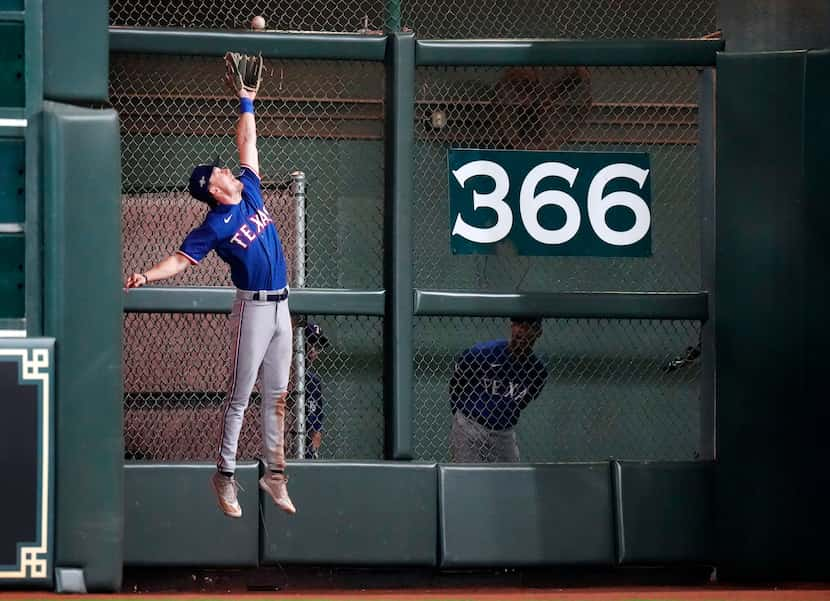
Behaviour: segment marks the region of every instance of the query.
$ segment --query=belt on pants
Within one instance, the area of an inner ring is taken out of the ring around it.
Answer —
[[[287,287],[279,290],[270,290],[251,291],[238,289],[236,293],[236,299],[245,300],[279,302],[287,299],[289,295],[289,291]]]

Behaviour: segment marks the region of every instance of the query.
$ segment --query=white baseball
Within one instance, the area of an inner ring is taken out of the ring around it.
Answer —
[[[264,17],[260,15],[252,17],[251,24],[251,29],[261,30],[265,29],[266,23]]]
[[[431,123],[432,127],[436,129],[440,129],[447,125],[447,116],[445,111],[440,109],[436,109],[431,113],[430,118]]]

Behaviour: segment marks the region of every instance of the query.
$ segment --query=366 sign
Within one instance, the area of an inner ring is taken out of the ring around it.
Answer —
[[[651,202],[649,157],[644,153],[582,152],[554,152],[451,149],[448,154],[451,246],[453,254],[494,254],[612,256],[651,256]]]

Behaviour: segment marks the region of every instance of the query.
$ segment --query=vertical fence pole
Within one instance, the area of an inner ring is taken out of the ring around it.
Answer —
[[[713,460],[715,456],[715,326],[715,237],[715,69],[710,67],[700,69],[698,77],[698,131],[699,187],[698,191],[701,231],[701,265],[702,289],[708,291],[709,319],[701,325],[701,361],[702,371],[700,400],[701,406],[700,440],[699,447],[702,460]]]
[[[305,207],[305,174],[301,171],[293,171],[291,175],[291,189],[295,203],[295,230],[294,277],[297,288],[305,288],[306,214]],[[295,407],[296,458],[301,459],[305,456],[305,334],[304,327],[300,326],[295,333],[294,339]]]
[[[390,33],[401,32],[401,0],[387,0],[386,5],[385,32]]]
[[[26,86],[25,115],[27,126],[24,133],[26,159],[25,176],[25,308],[26,330],[29,337],[40,336],[43,332],[43,259],[41,183],[40,179],[42,166],[41,160],[42,112],[44,91],[43,72],[43,6],[41,1],[28,1],[25,10],[25,76]]]
[[[386,83],[386,144],[384,226],[384,266],[385,300],[384,341],[385,457],[389,459],[411,459],[413,431],[413,342],[412,337],[413,299],[412,250],[412,205],[413,191],[412,162],[414,139],[415,37],[410,33],[392,33],[388,37]]]

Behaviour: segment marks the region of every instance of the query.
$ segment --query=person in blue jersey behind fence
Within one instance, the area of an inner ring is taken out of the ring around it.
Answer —
[[[318,459],[323,438],[325,415],[324,409],[323,382],[314,365],[322,352],[329,347],[329,341],[318,324],[311,321],[300,319],[297,325],[303,327],[305,342],[305,358],[304,401],[305,425],[303,431],[305,439],[303,458],[308,459]],[[297,400],[296,395],[290,393],[288,399],[288,405],[286,428],[286,450],[293,456],[297,456],[297,425],[296,420]]]
[[[449,387],[451,410],[453,415],[450,437],[450,453],[452,462],[474,463],[513,462],[521,461],[515,430],[522,411],[539,395],[546,382],[548,374],[544,365],[532,348],[542,333],[542,320],[538,318],[512,318],[510,338],[480,343],[466,350],[456,359]]]
[[[296,511],[286,489],[284,434],[285,404],[292,350],[292,326],[287,301],[289,292],[283,246],[273,220],[263,202],[259,169],[254,104],[259,81],[253,86],[235,86],[240,105],[235,137],[241,169],[237,176],[216,163],[196,166],[190,175],[189,193],[208,206],[208,211],[202,224],[188,234],[177,251],[143,273],[134,273],[125,281],[125,289],[135,288],[179,274],[191,265],[198,265],[212,249],[229,265],[232,281],[237,288],[230,318],[230,377],[223,415],[222,432],[218,447],[217,470],[210,479],[220,508],[229,517],[241,517],[242,510],[237,497],[237,483],[235,477],[237,445],[250,395],[261,370],[263,454],[267,470],[259,482],[260,488],[268,493],[277,506],[289,514]]]

